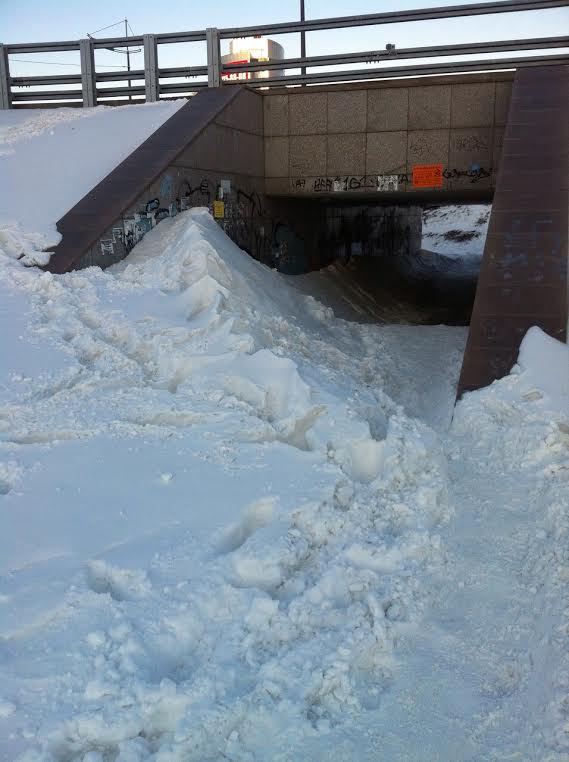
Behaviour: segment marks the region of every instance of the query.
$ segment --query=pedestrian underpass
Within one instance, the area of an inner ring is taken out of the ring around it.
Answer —
[[[501,74],[456,76],[450,84],[424,79],[346,87],[344,93],[335,86],[300,94],[263,93],[239,86],[205,89],[183,106],[57,223],[63,240],[54,249],[47,268],[53,272],[98,265],[104,267],[123,259],[155,224],[193,206],[207,206],[229,237],[256,259],[283,272],[301,274],[334,264],[344,275],[348,289],[362,289],[376,302],[394,298],[399,304],[399,321],[468,324],[476,281],[474,270],[423,252],[421,209],[425,204],[490,201],[494,191],[500,203],[494,206],[481,278],[459,392],[484,385],[508,372],[514,363],[521,339],[529,327],[537,324],[556,338],[565,340],[567,321],[567,237],[568,192],[566,188],[568,113],[565,97],[568,66],[541,66],[516,72],[510,99],[510,82]],[[378,132],[376,100],[402,98],[407,101],[406,124],[397,131]],[[365,119],[359,116],[352,124],[364,132],[338,133],[340,107],[356,100],[365,108]],[[474,98],[466,122],[488,120],[484,129],[462,125],[457,104]],[[394,134],[405,153],[395,163],[389,146]],[[483,177],[480,170],[491,154],[492,170]],[[544,115],[552,110],[559,117],[553,125]],[[503,162],[501,137],[505,128],[506,152]],[[389,170],[404,161],[405,173]],[[316,160],[324,174],[315,178]],[[551,136],[547,143],[540,139],[544,130]],[[287,166],[290,175],[278,178]],[[324,114],[315,106],[326,103]]]
[[[549,759],[567,752],[564,597],[568,570],[560,563],[567,537],[568,347],[534,326],[525,334],[514,373],[453,405],[481,254],[480,241],[486,239],[461,390],[485,384],[507,367],[529,320],[558,336],[566,319],[567,145],[566,75],[547,71],[516,77],[487,236],[482,213],[454,188],[414,190],[376,175],[314,178],[313,192],[268,193],[265,95],[227,88],[224,96],[200,96],[148,140],[59,222],[64,238],[52,257],[51,269],[87,268],[58,277],[22,267],[30,261],[0,257],[5,353],[1,406],[0,535],[2,626],[0,720],[10,760],[22,753],[47,759],[359,759]],[[322,149],[351,143],[344,135],[290,133],[281,144],[290,150],[305,138]],[[419,181],[453,181],[433,156],[434,164],[419,165]],[[384,87],[413,101],[427,84]],[[343,93],[325,91],[327,121]],[[286,94],[289,128],[296,99],[310,95]],[[55,151],[44,123],[43,155]],[[389,143],[386,128],[376,149]]]
[[[353,257],[346,261],[338,260],[327,267],[306,275],[288,276],[291,283],[304,293],[312,295],[324,304],[332,308],[336,316],[345,319],[366,322],[436,325],[469,325],[472,310],[480,262],[475,259],[453,259],[435,252],[420,250],[415,254],[403,257],[395,261],[390,257],[371,259]]]

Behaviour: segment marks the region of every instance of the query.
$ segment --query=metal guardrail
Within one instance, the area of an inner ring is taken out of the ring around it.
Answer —
[[[223,65],[220,52],[220,40],[261,35],[274,35],[430,20],[547,9],[569,6],[569,0],[504,0],[491,2],[302,21],[247,27],[201,30],[138,36],[35,43],[0,44],[0,109],[44,101],[82,101],[83,106],[95,106],[98,101],[132,96],[154,102],[162,96],[190,93],[204,87],[217,87],[227,84],[224,75],[246,72],[300,70],[300,74],[291,74],[247,81],[253,87],[320,84],[436,74],[513,69],[527,66],[569,64],[569,55],[561,53],[520,57],[406,64],[399,66],[380,66],[387,61],[420,59],[569,48],[569,36],[495,41],[491,42],[381,50],[288,58],[278,61]],[[27,76],[10,76],[9,56],[14,54],[80,51],[81,74]],[[144,69],[116,72],[96,72],[94,50],[140,44],[144,50]],[[158,45],[198,41],[207,43],[207,65],[187,67],[158,67]],[[359,63],[369,64],[365,69],[303,72],[307,68],[347,66]],[[79,85],[80,89],[37,90],[33,87]],[[189,81],[171,83],[163,80],[182,78]],[[113,87],[97,87],[99,83],[118,83]],[[121,87],[120,82],[127,80],[129,84]]]

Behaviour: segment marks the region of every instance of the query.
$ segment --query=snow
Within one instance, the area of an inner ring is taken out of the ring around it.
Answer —
[[[0,662],[7,700],[27,712],[11,714],[7,754],[38,753],[44,759],[114,753],[130,746],[175,760],[195,737],[194,759],[214,758],[221,744],[228,749],[261,742],[272,725],[284,745],[295,728],[309,735],[377,700],[392,675],[395,634],[383,623],[385,595],[395,611],[416,611],[417,581],[408,571],[437,561],[430,530],[448,517],[438,435],[411,419],[375,383],[382,376],[395,387],[393,358],[404,368],[423,341],[425,355],[439,342],[448,355],[438,361],[456,380],[465,329],[424,329],[418,341],[413,327],[380,327],[342,322],[232,245],[205,210],[194,210],[162,223],[123,262],[107,271],[92,269],[58,276],[27,269],[5,256],[2,282],[17,320],[3,325],[8,361],[2,379],[2,503],[0,542],[2,565],[2,631],[10,656]],[[451,416],[452,398],[437,401],[436,423],[444,428]],[[376,589],[381,569],[374,550],[384,547],[390,572]],[[402,394],[419,406],[419,380]],[[396,483],[398,499],[381,497]],[[157,738],[150,743],[138,737],[142,731]],[[38,702],[37,685],[47,698]]]
[[[565,345],[551,338],[537,327],[533,327],[527,333],[521,345],[518,360],[519,371],[523,379],[523,385],[528,388],[524,393],[526,399],[536,400],[540,398],[540,394],[546,396],[546,403],[553,409],[560,411],[569,409],[569,356]]]
[[[337,277],[305,276],[298,283],[258,264],[230,242],[205,209],[193,209],[159,223],[118,266],[54,275],[23,266],[5,249],[0,255],[0,670],[0,759],[21,762],[122,762],[340,760],[543,760],[561,762],[569,755],[567,696],[569,685],[568,613],[569,349],[534,327],[527,333],[511,375],[453,404],[467,330],[461,327],[364,324],[343,320],[313,295]],[[40,212],[20,233],[39,233]],[[352,293],[348,307],[358,313],[360,297]]]
[[[450,204],[424,208],[423,221],[422,248],[455,259],[480,260],[483,254],[484,247],[491,209],[491,204]]]
[[[116,107],[38,109],[0,112],[0,251],[17,258],[22,257],[25,263],[47,264],[50,254],[42,250],[58,243],[61,237],[56,228],[56,222],[167,119],[187,101],[182,100]]]

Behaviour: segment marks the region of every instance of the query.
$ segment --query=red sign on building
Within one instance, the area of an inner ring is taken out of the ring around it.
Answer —
[[[247,80],[251,79],[251,73],[249,72],[239,71],[241,72],[227,73],[221,75],[222,80]],[[246,59],[244,60],[239,60],[227,62],[224,63],[224,66],[230,66],[235,65],[246,64],[250,61]]]

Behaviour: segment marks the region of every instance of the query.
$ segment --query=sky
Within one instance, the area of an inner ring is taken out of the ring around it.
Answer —
[[[0,42],[7,43],[79,39],[117,22],[121,24],[97,33],[98,37],[123,35],[125,17],[135,34],[198,30],[213,26],[220,28],[291,21],[299,18],[299,0],[250,0],[246,3],[229,0],[219,0],[215,3],[191,2],[164,4],[148,0],[29,0],[0,0]],[[307,55],[383,49],[387,43],[396,44],[397,48],[429,45],[567,34],[569,27],[569,6],[562,8],[487,16],[335,30],[307,33]],[[348,3],[337,0],[305,0],[307,19],[458,4],[452,0],[413,0],[393,1],[353,0]],[[79,72],[79,52],[60,53],[20,54],[9,57],[12,76]],[[205,42],[159,46],[159,65],[205,65]],[[98,51],[96,55],[97,70],[126,68],[125,55],[108,51]],[[275,39],[284,46],[286,56],[300,55],[299,35],[284,35]],[[142,68],[142,52],[132,55],[132,68]],[[223,41],[221,51],[226,53],[228,42]]]

